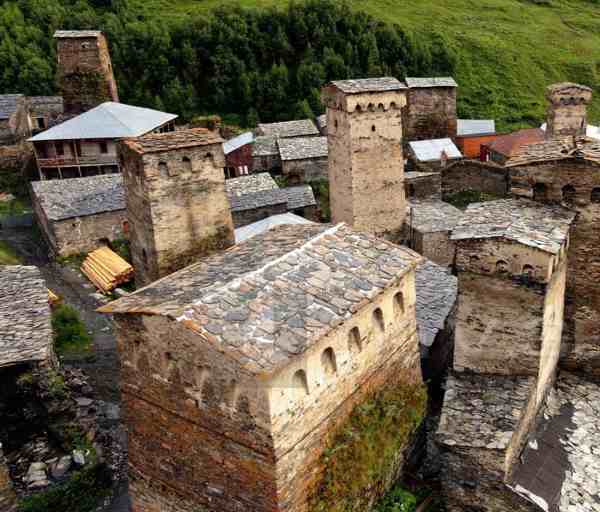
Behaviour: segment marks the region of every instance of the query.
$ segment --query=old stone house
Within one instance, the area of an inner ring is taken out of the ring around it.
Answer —
[[[250,174],[253,172],[253,152],[254,134],[251,132],[245,132],[224,142],[223,147],[226,162],[225,171],[225,175],[227,179]]]
[[[457,133],[455,141],[457,146],[463,155],[467,158],[480,159],[481,155],[481,148],[482,144],[486,144],[491,142],[496,139],[495,120],[487,120],[457,119]]]
[[[316,136],[320,135],[319,131],[312,120],[308,119],[307,119],[270,123],[261,123],[257,125],[256,134],[259,136],[266,136],[278,138],[286,138],[299,137]]]
[[[27,137],[30,133],[30,128],[28,116],[27,100],[25,96],[21,94],[5,94],[0,96],[0,145],[11,145]]]
[[[287,179],[290,184],[307,183],[313,181],[328,180],[328,148],[327,137],[297,137],[293,138],[282,138],[277,140],[282,166],[282,173]]]
[[[445,138],[455,138],[457,134],[457,116],[456,101],[458,85],[452,77],[429,77],[425,78],[407,77],[405,81],[407,86],[407,105],[404,111],[403,123],[405,128],[405,140],[410,141]]]
[[[154,132],[172,131],[176,115],[124,104],[107,102],[40,133],[28,139],[33,145],[41,180],[81,177],[120,172],[120,167],[117,152],[117,144],[120,139],[135,137]]]
[[[29,116],[32,133],[36,133],[40,131],[45,130],[59,121],[64,113],[64,104],[62,96],[32,96],[28,98]]]
[[[129,437],[130,491],[135,511],[189,512],[200,507],[208,511],[304,511],[323,470],[318,462],[328,439],[369,392],[397,382],[407,384],[421,381],[415,309],[415,268],[419,258],[413,252],[343,226],[299,225],[277,227],[202,261],[100,309],[114,316],[122,365],[121,386]],[[368,503],[376,486],[357,498]],[[403,454],[399,452],[396,464],[402,464]]]
[[[454,194],[465,191],[476,191],[494,197],[500,198],[509,196],[509,181],[507,168],[491,161],[483,162],[472,159],[463,159],[451,163],[441,170],[442,190],[442,197],[446,198]]]
[[[36,220],[52,254],[57,257],[64,257],[89,252],[102,245],[127,237],[128,229],[122,175],[101,175],[84,178],[76,178],[62,181],[56,180],[31,182],[31,197]]]
[[[275,174],[281,174],[282,165],[278,147],[277,138],[273,136],[256,136],[254,142],[252,149],[252,168],[254,172],[271,172]]]
[[[441,172],[431,172],[407,171],[405,174],[405,195],[409,200],[413,198],[418,199],[436,199],[441,200],[442,195],[441,186]]]

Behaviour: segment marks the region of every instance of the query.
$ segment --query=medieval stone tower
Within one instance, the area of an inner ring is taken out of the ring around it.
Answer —
[[[130,236],[131,252],[138,286],[147,284],[180,269],[217,250],[225,249],[234,243],[233,225],[229,202],[226,195],[223,169],[225,164],[221,136],[204,129],[192,129],[159,134],[153,134],[124,141],[119,148],[125,189]]]
[[[548,113],[548,121],[546,133],[546,138],[550,139],[559,137],[572,136],[585,136],[587,125],[587,105],[591,102],[592,96],[592,89],[586,86],[572,83],[559,83],[548,87],[546,93],[547,98],[549,102]]]
[[[400,230],[404,222],[406,205],[404,186],[404,164],[402,146],[402,108],[406,103],[406,86],[394,78],[374,78],[370,79],[335,81],[324,87],[322,96],[327,109],[330,197],[333,223],[345,222],[356,229],[382,235],[393,235]]]
[[[106,39],[101,31],[58,31],[53,35],[57,42],[58,70],[58,79],[64,101],[65,114],[79,114],[107,101],[119,102],[119,98]]]

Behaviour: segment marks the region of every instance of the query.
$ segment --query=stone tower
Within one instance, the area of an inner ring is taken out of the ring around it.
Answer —
[[[404,222],[406,206],[404,186],[404,164],[402,146],[402,124],[401,109],[406,103],[406,86],[394,78],[373,78],[367,79],[335,81],[323,88],[322,97],[327,109],[328,144],[329,158],[328,165],[332,219],[334,223],[345,222],[356,229],[382,235],[394,235],[400,230]]]
[[[233,225],[229,202],[225,191],[223,139],[218,135],[205,129],[198,128],[159,134],[153,134],[124,141],[120,146],[120,156],[125,190],[130,236],[131,250],[137,285],[144,285],[170,274],[215,251],[229,247],[234,243]]]
[[[117,87],[113,72],[110,56],[106,39],[101,31],[56,31],[54,37],[57,41],[58,71],[58,79],[64,101],[64,109],[66,114],[79,114],[91,109],[106,101],[119,102]]]
[[[547,88],[546,94],[549,104],[547,115],[547,121],[546,138],[550,139],[555,138],[569,136],[585,136],[587,127],[587,105],[591,102],[592,94],[592,89],[586,86],[572,83],[561,83],[552,85]]]

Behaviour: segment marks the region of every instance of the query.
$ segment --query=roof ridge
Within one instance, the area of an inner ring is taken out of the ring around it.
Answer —
[[[115,115],[110,109],[106,108],[107,105],[117,104],[116,102],[105,102],[101,104],[97,107],[103,107],[103,111],[104,110],[115,120],[129,131],[131,132],[132,128],[128,125],[123,122],[117,117]],[[134,108],[142,108],[144,107],[140,107],[134,106]],[[135,133],[131,135],[135,137]],[[118,104],[121,105],[119,102]]]

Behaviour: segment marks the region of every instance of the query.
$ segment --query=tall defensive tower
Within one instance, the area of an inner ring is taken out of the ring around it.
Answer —
[[[590,103],[592,98],[592,89],[586,86],[573,83],[561,83],[552,85],[547,88],[546,95],[549,102],[547,117],[547,121],[546,138],[550,139],[559,137],[572,136],[585,136],[587,128],[587,107]]]

